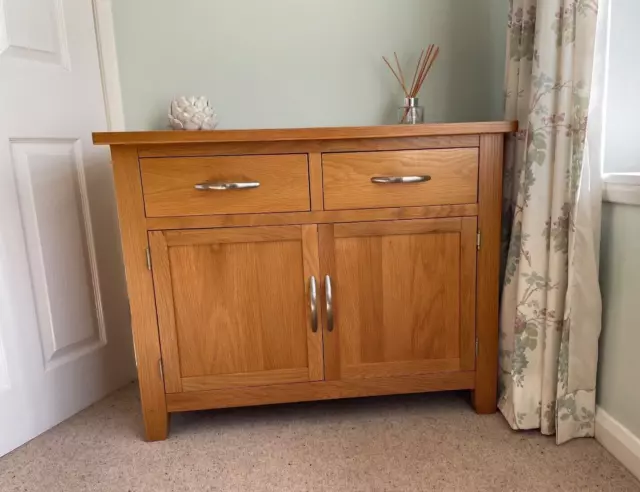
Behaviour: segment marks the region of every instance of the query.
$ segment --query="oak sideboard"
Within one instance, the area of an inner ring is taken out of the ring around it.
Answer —
[[[450,390],[471,390],[474,409],[481,414],[496,411],[501,203],[504,134],[516,130],[515,122],[409,125],[405,126],[235,131],[95,133],[93,143],[111,146],[134,341],[146,435],[149,440],[166,439],[171,412],[340,398]]]

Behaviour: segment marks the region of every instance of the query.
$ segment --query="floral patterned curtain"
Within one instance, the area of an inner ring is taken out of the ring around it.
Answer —
[[[558,444],[578,436],[594,436],[596,370],[601,318],[601,301],[598,283],[596,246],[590,180],[600,178],[592,175],[586,162],[586,140],[599,0],[510,0],[506,85],[506,119],[519,121],[520,131],[508,141],[504,196],[504,271],[501,307],[500,362],[501,370],[499,407],[513,429],[540,429],[543,434],[555,434]]]

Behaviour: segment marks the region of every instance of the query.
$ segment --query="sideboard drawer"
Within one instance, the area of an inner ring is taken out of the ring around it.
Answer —
[[[476,203],[478,184],[478,149],[472,148],[454,149],[343,153],[331,153],[323,154],[323,172],[324,202],[326,210],[417,206]]]
[[[228,214],[310,211],[308,160],[306,154],[296,155],[273,155],[161,158],[140,159],[140,164],[146,216],[151,217]]]

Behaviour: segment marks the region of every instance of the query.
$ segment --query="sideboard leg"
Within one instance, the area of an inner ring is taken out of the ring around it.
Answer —
[[[474,390],[471,394],[472,404],[477,414],[491,414],[497,412],[496,391],[492,391],[487,388],[480,390]]]
[[[477,265],[477,305],[476,327],[477,347],[475,389],[472,395],[473,405],[477,413],[494,413],[497,407],[498,350],[499,324],[499,300],[500,292],[499,283],[502,192],[502,178],[504,139],[503,134],[489,134],[480,136],[479,167],[479,209],[478,226],[481,237],[481,243],[479,247]]]
[[[170,420],[170,414],[162,409],[157,409],[147,408],[143,406],[143,415],[145,430],[145,439],[148,441],[160,441],[164,440],[168,437],[168,433]]]

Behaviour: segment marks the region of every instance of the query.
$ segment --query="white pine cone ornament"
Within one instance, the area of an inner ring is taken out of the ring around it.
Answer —
[[[217,116],[206,97],[186,97],[182,96],[172,101],[169,113],[169,120],[172,128],[178,130],[214,130],[218,123]]]

